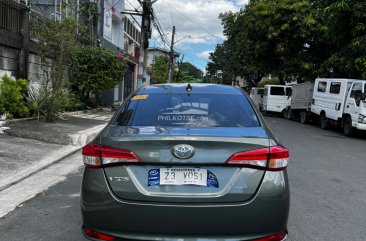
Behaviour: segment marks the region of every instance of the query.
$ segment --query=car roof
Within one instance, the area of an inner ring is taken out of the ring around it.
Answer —
[[[191,90],[190,93],[199,93],[222,94],[226,94],[243,95],[243,92],[238,88],[231,86],[227,85],[209,84],[177,84],[173,83],[175,84],[165,84],[151,85],[142,87],[136,91],[136,94],[140,94],[163,93],[187,93],[187,89],[190,85]]]

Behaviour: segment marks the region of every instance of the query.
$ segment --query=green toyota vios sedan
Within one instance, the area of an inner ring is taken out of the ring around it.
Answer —
[[[289,151],[279,143],[267,127],[262,117],[242,89],[229,86],[206,84],[166,84],[143,87],[129,96],[108,124],[93,141],[84,147],[82,151],[85,168],[81,192],[81,206],[83,221],[82,232],[89,240],[173,240],[177,241],[230,240],[280,241],[287,239],[287,223],[289,211],[289,189],[286,169],[289,158]]]

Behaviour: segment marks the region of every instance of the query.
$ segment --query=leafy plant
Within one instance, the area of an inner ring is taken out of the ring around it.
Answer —
[[[70,89],[74,94],[79,96],[82,102],[87,105],[91,105],[90,97],[93,92],[97,97],[100,91],[112,88],[123,80],[125,69],[125,61],[117,57],[115,53],[107,49],[101,47],[87,46],[81,46],[76,51],[72,59],[69,75]]]
[[[43,115],[47,121],[52,122],[57,118],[62,115],[62,112],[66,109],[69,96],[67,92],[64,90],[67,84],[67,74],[71,59],[75,49],[77,48],[77,21],[72,18],[68,17],[60,21],[56,21],[45,19],[40,19],[36,22],[33,30],[38,43],[36,46],[38,55],[40,56],[41,62],[41,68],[45,76],[45,80],[41,88],[33,88],[30,92],[30,98],[35,108],[38,115]]]
[[[151,72],[154,84],[159,83],[166,83],[168,79],[168,64],[169,60],[167,56],[162,56],[164,55],[160,56],[156,56],[154,64],[152,65]]]
[[[0,113],[7,113],[14,117],[28,117],[30,113],[30,108],[25,98],[28,88],[28,80],[22,79],[13,79],[6,75],[0,80]]]
[[[70,99],[68,92],[64,90],[57,91],[53,90],[48,86],[43,86],[32,86],[30,87],[28,100],[31,104],[37,116],[37,120],[39,120],[40,116],[44,116],[45,120],[49,122],[53,122],[58,118],[62,118],[64,112]]]

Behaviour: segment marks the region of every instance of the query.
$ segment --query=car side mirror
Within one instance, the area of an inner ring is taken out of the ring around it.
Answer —
[[[366,100],[366,93],[362,93],[360,98],[363,102],[364,101]]]

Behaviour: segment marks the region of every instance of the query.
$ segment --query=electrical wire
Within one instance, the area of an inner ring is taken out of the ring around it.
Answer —
[[[162,26],[166,28],[164,29],[168,32],[172,30],[171,29],[173,28],[173,25],[168,24],[165,20],[166,19],[162,17],[164,16],[161,14],[161,8],[160,10],[157,6],[155,7],[154,8],[154,12],[155,12],[157,17],[161,20]]]
[[[163,42],[170,48],[170,46],[166,38],[161,29],[161,26],[158,19],[155,14],[155,11],[152,12],[153,18],[153,24],[154,26],[158,31]]]
[[[209,35],[218,39],[222,41],[223,41],[225,40],[213,34],[204,28],[200,25],[195,22],[185,15],[180,11],[168,2],[168,0],[164,0],[168,5],[177,12],[185,18],[191,22],[202,30],[209,34]]]

